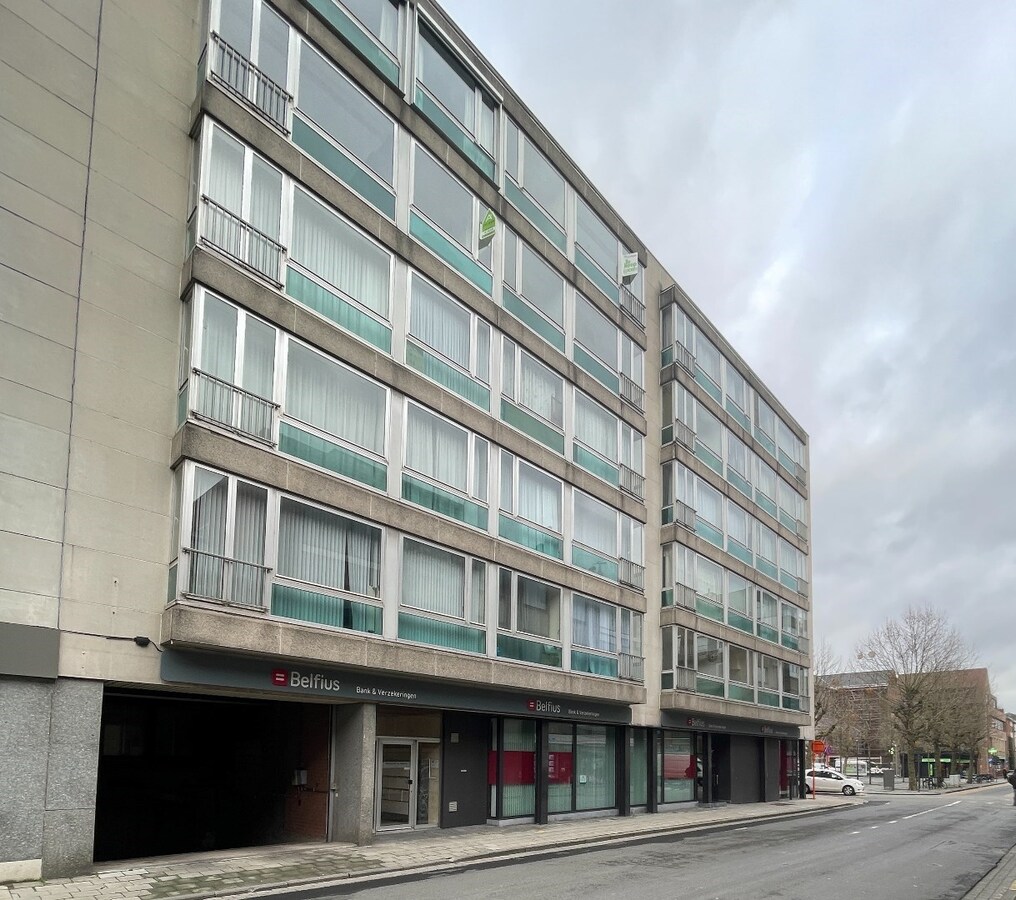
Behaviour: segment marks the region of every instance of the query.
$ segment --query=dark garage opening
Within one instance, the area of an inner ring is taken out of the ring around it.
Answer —
[[[325,840],[327,819],[329,707],[319,705],[107,690],[104,698],[98,774],[94,857],[96,861],[254,846],[291,841]]]

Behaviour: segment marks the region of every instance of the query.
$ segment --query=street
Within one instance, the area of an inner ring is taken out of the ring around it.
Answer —
[[[836,900],[891,898],[898,900],[949,900],[963,897],[1016,842],[1016,815],[1009,786],[942,795],[874,795],[854,808],[804,820],[780,821],[699,835],[687,835],[609,849],[558,855],[373,888],[306,892],[314,897],[401,898],[428,900],[469,897],[515,900],[519,897],[592,900],[630,895],[642,898],[682,898],[708,900],[751,897]]]

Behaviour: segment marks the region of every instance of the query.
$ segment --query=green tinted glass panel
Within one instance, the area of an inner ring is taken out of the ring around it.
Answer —
[[[186,420],[187,416],[188,395],[189,381],[181,389],[178,394],[177,412],[178,416],[177,424],[180,425]]]
[[[284,422],[280,424],[279,451],[311,463],[380,490],[387,489],[387,466]]]
[[[338,34],[372,65],[383,76],[394,86],[399,87],[399,66],[366,35],[363,30],[330,0],[306,0],[306,5],[317,12]]]
[[[716,697],[724,697],[725,694],[723,682],[716,681],[701,677],[696,677],[696,692],[700,694]]]
[[[417,642],[449,649],[484,654],[486,650],[486,635],[483,630],[415,615],[400,611],[398,619],[398,635],[400,639]]]
[[[361,311],[341,297],[316,283],[292,267],[288,267],[286,279],[286,291],[288,295],[388,354],[391,354],[391,329]]]
[[[673,605],[674,601],[673,596],[674,592],[672,588],[661,590],[661,607],[669,607]]]
[[[177,586],[178,568],[175,563],[169,567],[169,573],[167,595],[167,601],[175,600],[177,595]]]
[[[620,385],[618,376],[596,358],[576,343],[573,347],[573,358],[577,365],[610,389],[615,394],[619,393]]]
[[[352,600],[328,595],[279,584],[272,584],[271,614],[276,616],[374,634],[382,634],[382,608]]]
[[[486,531],[488,523],[488,511],[486,507],[462,498],[457,495],[403,473],[402,480],[402,495],[403,499]]]
[[[718,622],[723,622],[723,610],[722,606],[713,603],[701,597],[696,597],[696,612],[700,615]]]
[[[513,542],[548,556],[563,560],[563,540],[501,514],[499,518],[499,536]]]
[[[564,436],[554,428],[526,412],[508,400],[502,399],[501,406],[501,419],[559,454],[564,456]]]
[[[521,661],[560,668],[562,667],[562,651],[560,647],[522,639],[511,635],[497,634],[497,656]]]
[[[415,212],[411,212],[410,223],[410,233],[485,293],[491,296],[493,280],[491,274],[456,245],[439,232]]]
[[[614,486],[619,485],[619,469],[600,457],[578,444],[573,444],[573,459],[578,465]]]
[[[752,488],[750,483],[739,474],[728,466],[727,469],[727,480],[736,488],[750,498],[752,497]]]
[[[431,379],[487,411],[490,410],[490,389],[411,341],[406,343],[406,363]]]
[[[573,649],[571,655],[571,671],[610,677],[617,678],[619,669],[618,659]]]
[[[751,429],[750,421],[747,415],[742,411],[727,397],[725,407],[726,409],[744,429],[750,433]]]
[[[783,468],[793,477],[796,470],[796,465],[792,458],[781,449],[778,452],[778,458],[780,466]]]
[[[761,508],[775,518],[777,517],[777,504],[761,493],[757,493],[756,496],[756,502]]]
[[[761,624],[757,624],[757,635],[761,638],[774,643],[778,643],[779,639],[779,634],[776,628]]]
[[[562,253],[566,252],[566,245],[565,234],[541,208],[537,205],[510,179],[505,179],[505,193],[511,203],[517,207]]]
[[[533,331],[557,349],[564,353],[565,345],[565,336],[526,303],[507,288],[503,288],[502,304],[510,313],[518,318]]]
[[[796,519],[782,510],[780,510],[778,516],[779,521],[789,529],[796,534]]]
[[[728,624],[738,629],[750,634],[754,633],[754,623],[752,619],[732,611],[728,611],[727,616]]]
[[[575,261],[577,266],[615,305],[619,305],[619,289],[580,248],[576,246],[575,253]]]
[[[695,379],[717,403],[721,403],[721,399],[722,395],[720,389],[705,373],[696,363],[695,370]]]
[[[661,523],[664,525],[671,524],[674,520],[674,506],[666,506],[661,512]]]
[[[664,348],[661,352],[661,367],[665,367],[671,364],[674,360],[674,350],[673,345]]]
[[[758,704],[778,708],[780,705],[780,696],[777,694],[767,692],[760,690],[758,691],[757,702]]]
[[[661,690],[669,690],[673,689],[674,677],[672,671],[662,673],[661,678]]]
[[[757,426],[754,433],[757,440],[769,453],[775,457],[776,453],[776,447],[774,441],[759,428]]]
[[[799,639],[795,636],[785,633],[781,633],[781,644],[786,647],[793,650],[799,650]]]
[[[753,688],[746,686],[734,684],[730,684],[728,688],[728,699],[754,703],[755,701],[755,694]]]
[[[796,710],[800,710],[800,699],[796,697],[783,696],[782,701],[782,707],[785,709]]]
[[[695,440],[695,456],[704,462],[718,474],[723,475],[723,466],[719,457],[706,447],[700,441]]]
[[[754,560],[752,552],[740,544],[732,540],[728,540],[728,552],[733,556],[750,566],[753,565]]]
[[[781,572],[779,578],[780,583],[792,590],[797,591],[798,586],[798,582],[797,578],[784,572]]]
[[[776,565],[757,556],[755,567],[756,569],[774,579],[777,579],[778,575],[778,570]]]
[[[674,438],[674,426],[672,424],[664,426],[661,430],[661,443],[666,444],[673,442]]]
[[[395,219],[395,198],[394,193],[374,179],[355,163],[345,154],[308,124],[298,115],[294,115],[292,138],[295,143],[347,185],[390,219]]]
[[[695,532],[697,534],[716,546],[722,549],[723,545],[723,537],[721,532],[696,516],[695,525]]]
[[[489,179],[493,181],[495,169],[493,159],[462,129],[460,125],[429,97],[422,87],[417,85],[415,104],[432,124],[474,165]]]
[[[579,546],[572,546],[571,561],[573,565],[615,582],[618,581],[619,565],[616,560],[609,559]]]

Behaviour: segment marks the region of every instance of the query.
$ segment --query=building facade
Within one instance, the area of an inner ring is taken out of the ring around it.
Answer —
[[[420,0],[0,0],[5,87],[0,312],[0,484],[0,881],[73,873],[101,860],[308,839],[368,842],[378,831],[652,812],[678,802],[751,802],[799,795],[803,730],[810,723],[808,436],[439,6]]]

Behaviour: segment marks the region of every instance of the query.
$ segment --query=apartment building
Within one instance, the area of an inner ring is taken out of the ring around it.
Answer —
[[[0,279],[0,881],[74,873],[102,860],[299,840],[370,841],[380,831],[654,812],[675,803],[756,801],[798,796],[810,707],[808,436],[437,4],[414,0],[0,0],[2,169]]]

